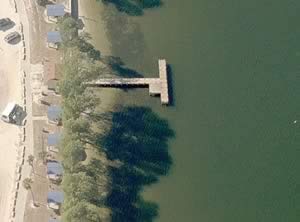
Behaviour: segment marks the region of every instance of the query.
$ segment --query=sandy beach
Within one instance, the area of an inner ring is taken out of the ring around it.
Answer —
[[[21,46],[21,42],[14,44],[9,44],[4,41],[4,36],[13,31],[19,31],[20,27],[19,16],[15,11],[14,1],[6,0],[1,1],[0,14],[0,18],[9,18],[15,23],[6,29],[1,29],[0,32],[0,103],[0,111],[2,112],[8,102],[14,101],[19,104],[21,104],[21,74],[20,70],[21,58],[20,54]],[[13,192],[15,177],[15,171],[17,160],[17,155],[21,137],[20,138],[21,129],[17,126],[0,121],[0,146],[1,150],[0,161],[0,217],[2,222],[9,221],[11,204],[13,200]]]

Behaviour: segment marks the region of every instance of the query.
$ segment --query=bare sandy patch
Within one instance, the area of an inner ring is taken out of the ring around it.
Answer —
[[[8,102],[13,101],[21,104],[21,94],[22,96],[21,87],[20,56],[21,42],[12,44],[10,44],[4,41],[4,37],[11,32],[15,31],[19,31],[20,28],[19,17],[15,10],[13,1],[9,0],[2,0],[0,10],[0,18],[9,18],[13,21],[12,25],[0,30],[0,105],[0,112],[2,112]],[[18,126],[5,123],[0,119],[0,146],[1,150],[0,161],[0,215],[1,221],[9,221],[11,204],[13,199],[13,192],[15,177],[15,172],[17,160],[17,153],[20,143],[20,130]]]

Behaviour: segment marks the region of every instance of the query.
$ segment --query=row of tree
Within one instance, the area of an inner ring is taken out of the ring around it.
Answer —
[[[59,21],[59,27],[63,40],[62,50],[64,55],[63,75],[59,85],[59,91],[62,96],[63,116],[63,138],[60,146],[60,150],[63,161],[64,171],[65,171],[62,183],[65,198],[63,206],[63,221],[68,222],[100,222],[103,218],[102,206],[105,198],[103,193],[107,193],[108,178],[105,165],[99,159],[93,159],[86,161],[86,154],[85,150],[89,147],[95,146],[95,137],[97,134],[92,130],[93,115],[95,108],[99,103],[97,97],[91,89],[86,86],[85,82],[94,80],[97,76],[105,70],[95,61],[101,55],[86,41],[87,35],[78,35],[78,24],[72,17],[67,17]]]

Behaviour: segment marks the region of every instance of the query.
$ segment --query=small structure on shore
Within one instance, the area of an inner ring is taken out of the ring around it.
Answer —
[[[63,174],[63,168],[61,164],[57,162],[48,162],[47,165],[47,175],[48,179],[52,180],[57,181],[61,179]]]
[[[47,199],[47,203],[48,207],[55,210],[59,210],[62,204],[64,199],[64,195],[63,192],[59,191],[49,191],[48,194]]]
[[[63,4],[55,4],[51,5],[46,5],[46,10],[47,16],[49,21],[52,21],[57,22],[58,17],[61,17],[65,15],[65,8]]]
[[[53,48],[58,49],[59,45],[62,41],[61,35],[59,31],[51,31],[47,33],[47,44],[49,48]]]
[[[48,90],[55,91],[53,92],[57,93],[57,89],[58,81],[61,77],[61,73],[60,70],[62,65],[46,61],[48,62],[44,62],[44,72],[47,85]]]
[[[53,152],[57,153],[59,151],[58,146],[58,145],[60,141],[60,133],[50,133],[49,135],[48,133],[47,142],[47,150]]]
[[[52,105],[50,106],[49,106],[47,111],[48,123],[56,124],[57,125],[61,122],[61,118],[62,110],[60,106]]]

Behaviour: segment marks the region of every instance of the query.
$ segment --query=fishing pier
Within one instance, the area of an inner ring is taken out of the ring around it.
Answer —
[[[168,81],[167,72],[167,64],[165,59],[161,59],[158,61],[159,69],[159,78],[105,78],[97,80],[96,81],[87,83],[89,86],[94,87],[120,87],[118,88],[127,87],[148,87],[149,89],[149,95],[154,96],[160,96],[161,102],[161,104],[166,105],[170,104],[169,103]]]

